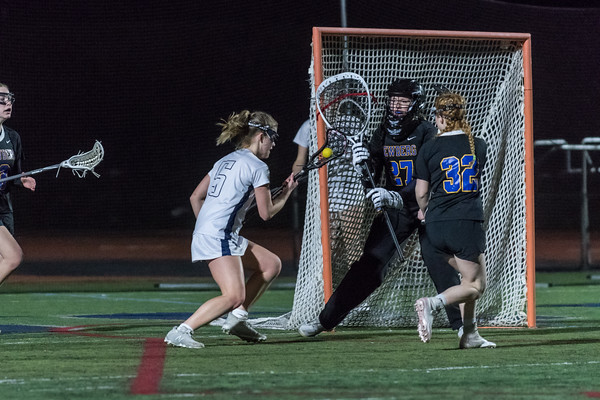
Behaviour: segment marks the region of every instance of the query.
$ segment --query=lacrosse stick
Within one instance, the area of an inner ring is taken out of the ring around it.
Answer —
[[[310,156],[307,162],[299,172],[294,175],[294,180],[298,181],[304,178],[308,175],[309,171],[320,168],[333,160],[338,158],[343,155],[346,151],[348,141],[346,136],[334,129],[328,129],[325,142],[315,153]],[[280,195],[285,185],[279,187],[272,190],[272,198],[275,198]]]
[[[60,168],[69,168],[73,170],[73,173],[82,179],[89,171],[97,177],[100,176],[93,170],[103,159],[105,153],[100,141],[96,141],[93,147],[90,151],[83,153],[79,152],[79,153],[60,163],[51,166],[45,167],[11,176],[0,179],[0,183],[9,181],[36,174],[58,168],[57,177],[60,171]]]
[[[345,135],[352,144],[363,142],[363,138],[370,122],[371,114],[372,97],[365,81],[360,75],[349,72],[345,72],[333,76],[323,81],[316,90],[316,103],[318,111],[329,130],[333,129]],[[387,210],[383,207],[382,212],[400,259],[404,260],[401,248],[399,244]],[[369,165],[365,161],[364,166],[372,188],[376,187]]]
[[[294,175],[294,181],[300,181],[308,176],[309,171],[320,168],[335,159],[336,159],[345,154],[348,142],[346,136],[341,134],[333,129],[328,129],[325,143],[314,153],[309,158],[307,162],[299,172]],[[271,190],[271,198],[274,199],[281,195],[285,186],[285,182],[281,185]],[[247,217],[253,216],[256,211],[256,203],[255,200],[245,213]]]

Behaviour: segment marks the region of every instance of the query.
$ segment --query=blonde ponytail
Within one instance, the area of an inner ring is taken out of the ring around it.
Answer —
[[[246,109],[238,113],[232,113],[227,120],[223,120],[217,124],[221,129],[221,133],[216,141],[217,145],[221,145],[228,142],[233,143],[236,149],[244,148],[249,146],[254,135],[259,129],[255,127],[249,126],[250,121],[258,125],[267,126],[276,130],[278,123],[272,116],[267,113],[260,111],[251,112]]]

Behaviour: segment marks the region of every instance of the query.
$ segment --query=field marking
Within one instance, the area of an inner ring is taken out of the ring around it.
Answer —
[[[42,382],[65,381],[77,381],[102,380],[106,379],[110,380],[123,379],[131,379],[135,377],[135,375],[113,375],[109,376],[85,376],[71,377],[73,376],[65,377],[57,377],[47,378],[43,377],[27,378],[22,378],[4,379],[0,380],[0,385],[5,384],[13,384],[24,385],[29,384],[35,382]]]
[[[515,364],[497,365],[480,365],[460,366],[448,367],[404,369],[404,368],[391,369],[386,367],[384,371],[397,372],[409,372],[422,373],[477,369],[510,368],[552,367],[551,366],[561,367],[570,366],[593,365],[600,364],[600,360],[591,360],[583,362],[564,362],[542,363]],[[212,374],[206,373],[183,373],[175,374],[176,377],[206,377],[227,375],[233,376],[272,375],[288,375],[301,374],[310,375],[323,373],[320,371],[288,371],[284,372],[278,371],[237,371],[228,373],[216,373]],[[368,369],[364,370],[353,370],[352,373],[357,373],[361,374],[368,373],[373,373],[380,374],[382,370],[376,369]]]
[[[178,301],[157,299],[149,298],[143,299],[137,298],[115,297],[110,297],[105,294],[76,294],[54,293],[36,293],[36,295],[47,296],[58,296],[73,297],[82,298],[97,299],[115,301],[125,301],[146,302],[165,303],[172,304],[176,304],[193,305],[198,306],[199,302],[192,302]]]
[[[195,397],[203,394],[193,393],[171,393],[158,391],[162,378],[163,364],[152,367],[151,363],[157,361],[152,357],[158,357],[164,364],[163,350],[155,337],[153,343],[147,342],[148,354],[147,363],[141,363],[137,375],[88,376],[72,377],[45,377],[4,379],[0,380],[0,385],[26,385],[37,382],[41,383],[50,382],[104,381],[123,380],[133,380],[134,383],[130,386],[130,394],[135,395],[143,395],[152,394],[160,396],[165,395],[172,397]],[[476,369],[509,368],[556,367],[595,365],[600,364],[600,360],[591,360],[583,362],[567,362],[533,363],[498,365],[476,365],[430,368],[416,368],[412,369],[400,368],[396,369],[384,368],[384,371],[391,373],[403,372],[422,373]],[[179,373],[172,376],[184,378],[189,377],[238,376],[295,375],[299,374],[312,375],[322,374],[322,371],[239,371],[227,373]],[[75,388],[61,388],[76,391],[113,390],[117,388],[106,383],[99,382],[100,386],[91,386]],[[382,370],[374,369],[366,369],[364,370],[353,370],[352,373],[363,374],[381,374]],[[582,392],[587,397],[594,398],[600,396],[600,392]],[[38,392],[57,392],[52,388],[32,389]],[[136,387],[135,383],[142,376],[142,385]],[[146,368],[155,368],[155,371],[143,370]],[[156,381],[151,382],[152,378]],[[142,389],[146,389],[145,393]]]
[[[139,363],[137,373],[130,386],[130,393],[134,395],[149,395],[158,394],[163,373],[167,345],[162,338],[144,338],[99,334],[85,331],[92,329],[98,329],[98,325],[82,325],[73,327],[53,329],[52,332],[66,334],[115,339],[144,340],[144,346],[142,356]],[[108,326],[121,325],[123,324],[108,324]]]
[[[163,339],[151,338],[145,339],[143,354],[139,365],[137,374],[130,387],[130,393],[133,395],[145,395],[158,394],[162,378],[167,347]]]

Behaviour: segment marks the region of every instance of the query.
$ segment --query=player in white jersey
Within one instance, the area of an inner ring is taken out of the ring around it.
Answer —
[[[254,198],[254,187],[269,185],[269,171],[267,165],[248,149],[244,148],[235,151],[219,160],[208,174],[210,181],[207,197],[198,214],[194,234],[192,249],[192,261],[208,260],[226,255],[243,255],[247,246],[247,240],[239,237],[239,232],[242,226],[247,208],[252,202]],[[215,243],[218,247],[212,249],[206,245]],[[214,238],[219,240],[209,240]]]
[[[183,323],[171,330],[165,338],[165,342],[179,347],[202,348],[203,344],[194,340],[191,336],[195,330],[230,311],[222,330],[250,342],[266,341],[266,336],[258,332],[247,323],[249,307],[256,301],[278,275],[281,269],[281,261],[278,256],[261,246],[239,235],[247,209],[255,197],[259,216],[266,221],[280,211],[297,185],[292,174],[285,181],[281,195],[272,200],[269,188],[269,170],[263,160],[268,158],[277,138],[277,123],[272,116],[263,112],[251,112],[246,110],[231,116],[220,124],[222,130],[216,145],[232,142],[237,149],[218,161],[196,188],[189,199],[197,219],[192,241],[192,261],[207,261],[212,276],[221,290],[221,295],[211,299],[204,303]],[[248,279],[244,280],[244,267],[252,272]]]

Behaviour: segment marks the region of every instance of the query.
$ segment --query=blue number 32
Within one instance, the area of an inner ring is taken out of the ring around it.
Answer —
[[[446,172],[446,178],[443,182],[443,188],[446,193],[471,192],[478,191],[479,189],[478,164],[475,158],[471,153],[463,156],[460,160],[454,156],[444,158],[441,162],[441,169]]]

